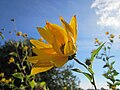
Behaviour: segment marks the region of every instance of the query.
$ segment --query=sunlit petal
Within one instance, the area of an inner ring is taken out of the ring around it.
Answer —
[[[48,66],[50,67],[33,67],[31,71],[31,75],[37,74],[43,72],[44,72],[51,69],[52,68],[54,67],[52,66]]]
[[[62,44],[66,42],[67,40],[67,34],[65,30],[61,27],[55,24],[49,23],[47,22],[46,24],[47,26],[54,38],[56,38],[56,40],[57,40]]]
[[[65,44],[64,53],[65,54],[69,56],[72,55],[76,52],[76,45],[74,43],[70,42],[68,42],[66,46]]]
[[[77,35],[77,24],[76,15],[74,15],[71,20],[70,23],[70,25],[73,31],[72,31],[74,38],[74,39],[76,43]]]
[[[53,47],[49,44],[47,44],[38,40],[30,40],[30,41],[35,47],[39,49],[42,48],[48,48]]]
[[[39,59],[39,57],[37,56],[32,56],[30,57],[31,56],[27,57],[27,60],[31,63],[37,63]]]
[[[52,44],[53,38],[53,36],[47,28],[48,27],[40,28],[42,27],[37,27],[38,31],[43,38],[50,44]]]

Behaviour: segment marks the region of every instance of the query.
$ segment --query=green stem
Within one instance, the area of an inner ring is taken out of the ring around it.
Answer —
[[[87,66],[78,60],[79,59],[74,58],[75,61],[86,68],[87,70]]]
[[[91,73],[88,69],[86,65],[79,61],[78,59],[74,58],[74,60],[78,63],[83,66]],[[93,80],[94,81],[90,83],[94,86],[95,90],[97,90],[96,84],[95,83],[94,74],[92,74]]]
[[[92,83],[95,89],[96,90],[97,90],[96,84],[95,83],[94,74],[92,74],[93,79],[93,83]]]

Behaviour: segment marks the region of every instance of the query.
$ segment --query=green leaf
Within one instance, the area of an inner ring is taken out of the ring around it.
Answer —
[[[11,74],[16,78],[20,78],[19,79],[23,80],[24,75],[21,73],[13,73],[15,74]]]
[[[15,52],[11,52],[8,54],[16,57],[19,55]]]
[[[90,62],[93,63],[95,57],[99,52],[104,45],[106,43],[104,43],[100,46],[92,53],[91,58],[90,60],[92,61]],[[92,68],[92,64],[90,66],[90,68]]]
[[[42,86],[46,85],[46,82],[42,82],[41,81],[40,86]]]
[[[20,65],[19,63],[15,63],[17,66],[19,70],[21,70]]]
[[[34,86],[35,88],[36,83],[34,80],[30,81],[29,83],[33,90]]]
[[[111,66],[113,66],[115,62],[114,60],[111,64]]]
[[[76,69],[72,69],[73,71],[84,74],[89,80],[91,83],[93,78],[89,73],[84,72],[83,73],[80,69],[74,68]]]
[[[115,83],[116,87],[118,85],[120,85],[120,81]]]
[[[119,73],[115,70],[111,71],[113,72],[113,76],[117,76]]]
[[[95,74],[94,73],[92,69],[93,68],[87,68],[87,69],[91,74]]]
[[[112,83],[108,82],[107,83],[111,89]]]

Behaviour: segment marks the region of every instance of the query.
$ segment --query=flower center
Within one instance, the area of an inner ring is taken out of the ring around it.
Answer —
[[[64,50],[65,44],[61,44],[60,49],[63,54],[64,54]]]

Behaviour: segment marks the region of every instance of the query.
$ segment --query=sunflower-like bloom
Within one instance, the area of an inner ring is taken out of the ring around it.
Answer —
[[[39,33],[40,33],[40,34],[48,43],[43,42],[40,40],[30,40],[30,42],[35,46],[31,49],[33,49],[33,52],[37,55],[35,56],[28,57],[28,61],[34,64],[31,72],[32,75],[35,74],[42,72],[44,72],[54,67],[60,67],[62,66],[68,61],[69,57],[75,54],[77,49],[76,45],[77,33],[77,25],[76,16],[73,16],[69,24],[61,17],[60,18],[61,24],[62,22],[62,27],[56,24],[51,24],[53,23],[46,22],[46,26],[43,28],[39,27],[37,28]]]

